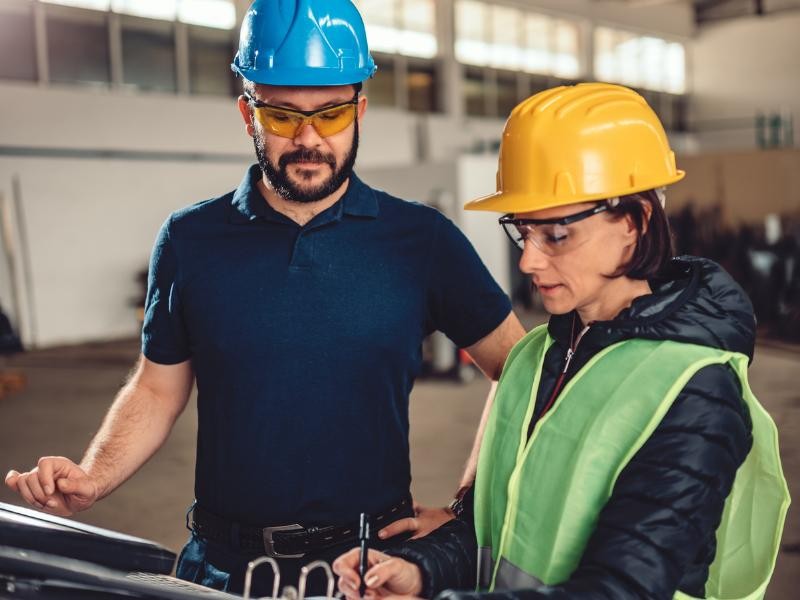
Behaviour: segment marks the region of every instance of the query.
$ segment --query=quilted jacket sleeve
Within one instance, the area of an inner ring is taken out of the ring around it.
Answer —
[[[534,600],[547,598],[582,600],[671,599],[677,589],[702,598],[709,568],[716,551],[715,532],[720,522],[725,500],[731,489],[736,472],[752,446],[750,418],[737,379],[727,366],[714,365],[702,369],[688,383],[651,437],[621,473],[578,567],[567,582],[537,590],[516,590],[492,593],[458,592],[446,588],[475,589],[475,532],[464,522],[453,522],[398,551],[407,559],[419,565],[424,574],[425,591],[429,596],[442,592],[438,600]]]

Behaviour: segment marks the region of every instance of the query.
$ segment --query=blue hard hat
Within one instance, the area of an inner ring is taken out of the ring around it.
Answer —
[[[369,52],[364,24],[361,16],[351,0],[255,0],[244,17],[241,28],[239,48],[231,66],[234,71],[247,80],[260,84],[298,86],[326,86],[354,84],[370,78],[377,68]]]

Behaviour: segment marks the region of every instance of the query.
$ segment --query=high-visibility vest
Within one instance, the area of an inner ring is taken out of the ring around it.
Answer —
[[[692,344],[634,339],[611,345],[597,354],[568,382],[551,409],[537,423],[528,440],[528,427],[533,413],[545,354],[552,341],[543,325],[532,331],[514,347],[505,365],[482,444],[475,487],[475,523],[479,548],[478,587],[483,590],[533,588],[566,582],[577,566],[620,472],[651,435],[688,381],[701,368],[714,364],[728,364],[738,376],[753,423],[753,447],[737,473],[717,533],[717,551],[705,586],[708,599],[762,599],[774,567],[789,498],[780,462],[776,425],[754,397],[747,380],[747,358],[741,354]],[[679,591],[674,598],[692,598]]]

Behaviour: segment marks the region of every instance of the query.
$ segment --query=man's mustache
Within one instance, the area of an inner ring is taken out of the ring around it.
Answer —
[[[278,163],[280,168],[285,170],[289,163],[306,162],[317,162],[326,163],[335,169],[336,163],[333,155],[323,153],[318,150],[305,148],[301,148],[292,152],[286,153],[280,157]]]

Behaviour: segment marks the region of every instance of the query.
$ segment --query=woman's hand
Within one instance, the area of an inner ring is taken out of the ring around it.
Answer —
[[[375,550],[368,550],[368,569],[364,576],[367,587],[364,597],[373,598],[384,598],[398,596],[414,597],[420,594],[422,590],[422,579],[420,571],[416,565],[397,557],[392,557]],[[338,584],[339,589],[345,596],[347,600],[356,600],[360,599],[359,587],[361,582],[358,571],[360,548],[354,548],[335,560],[332,566],[334,571],[340,578]]]

